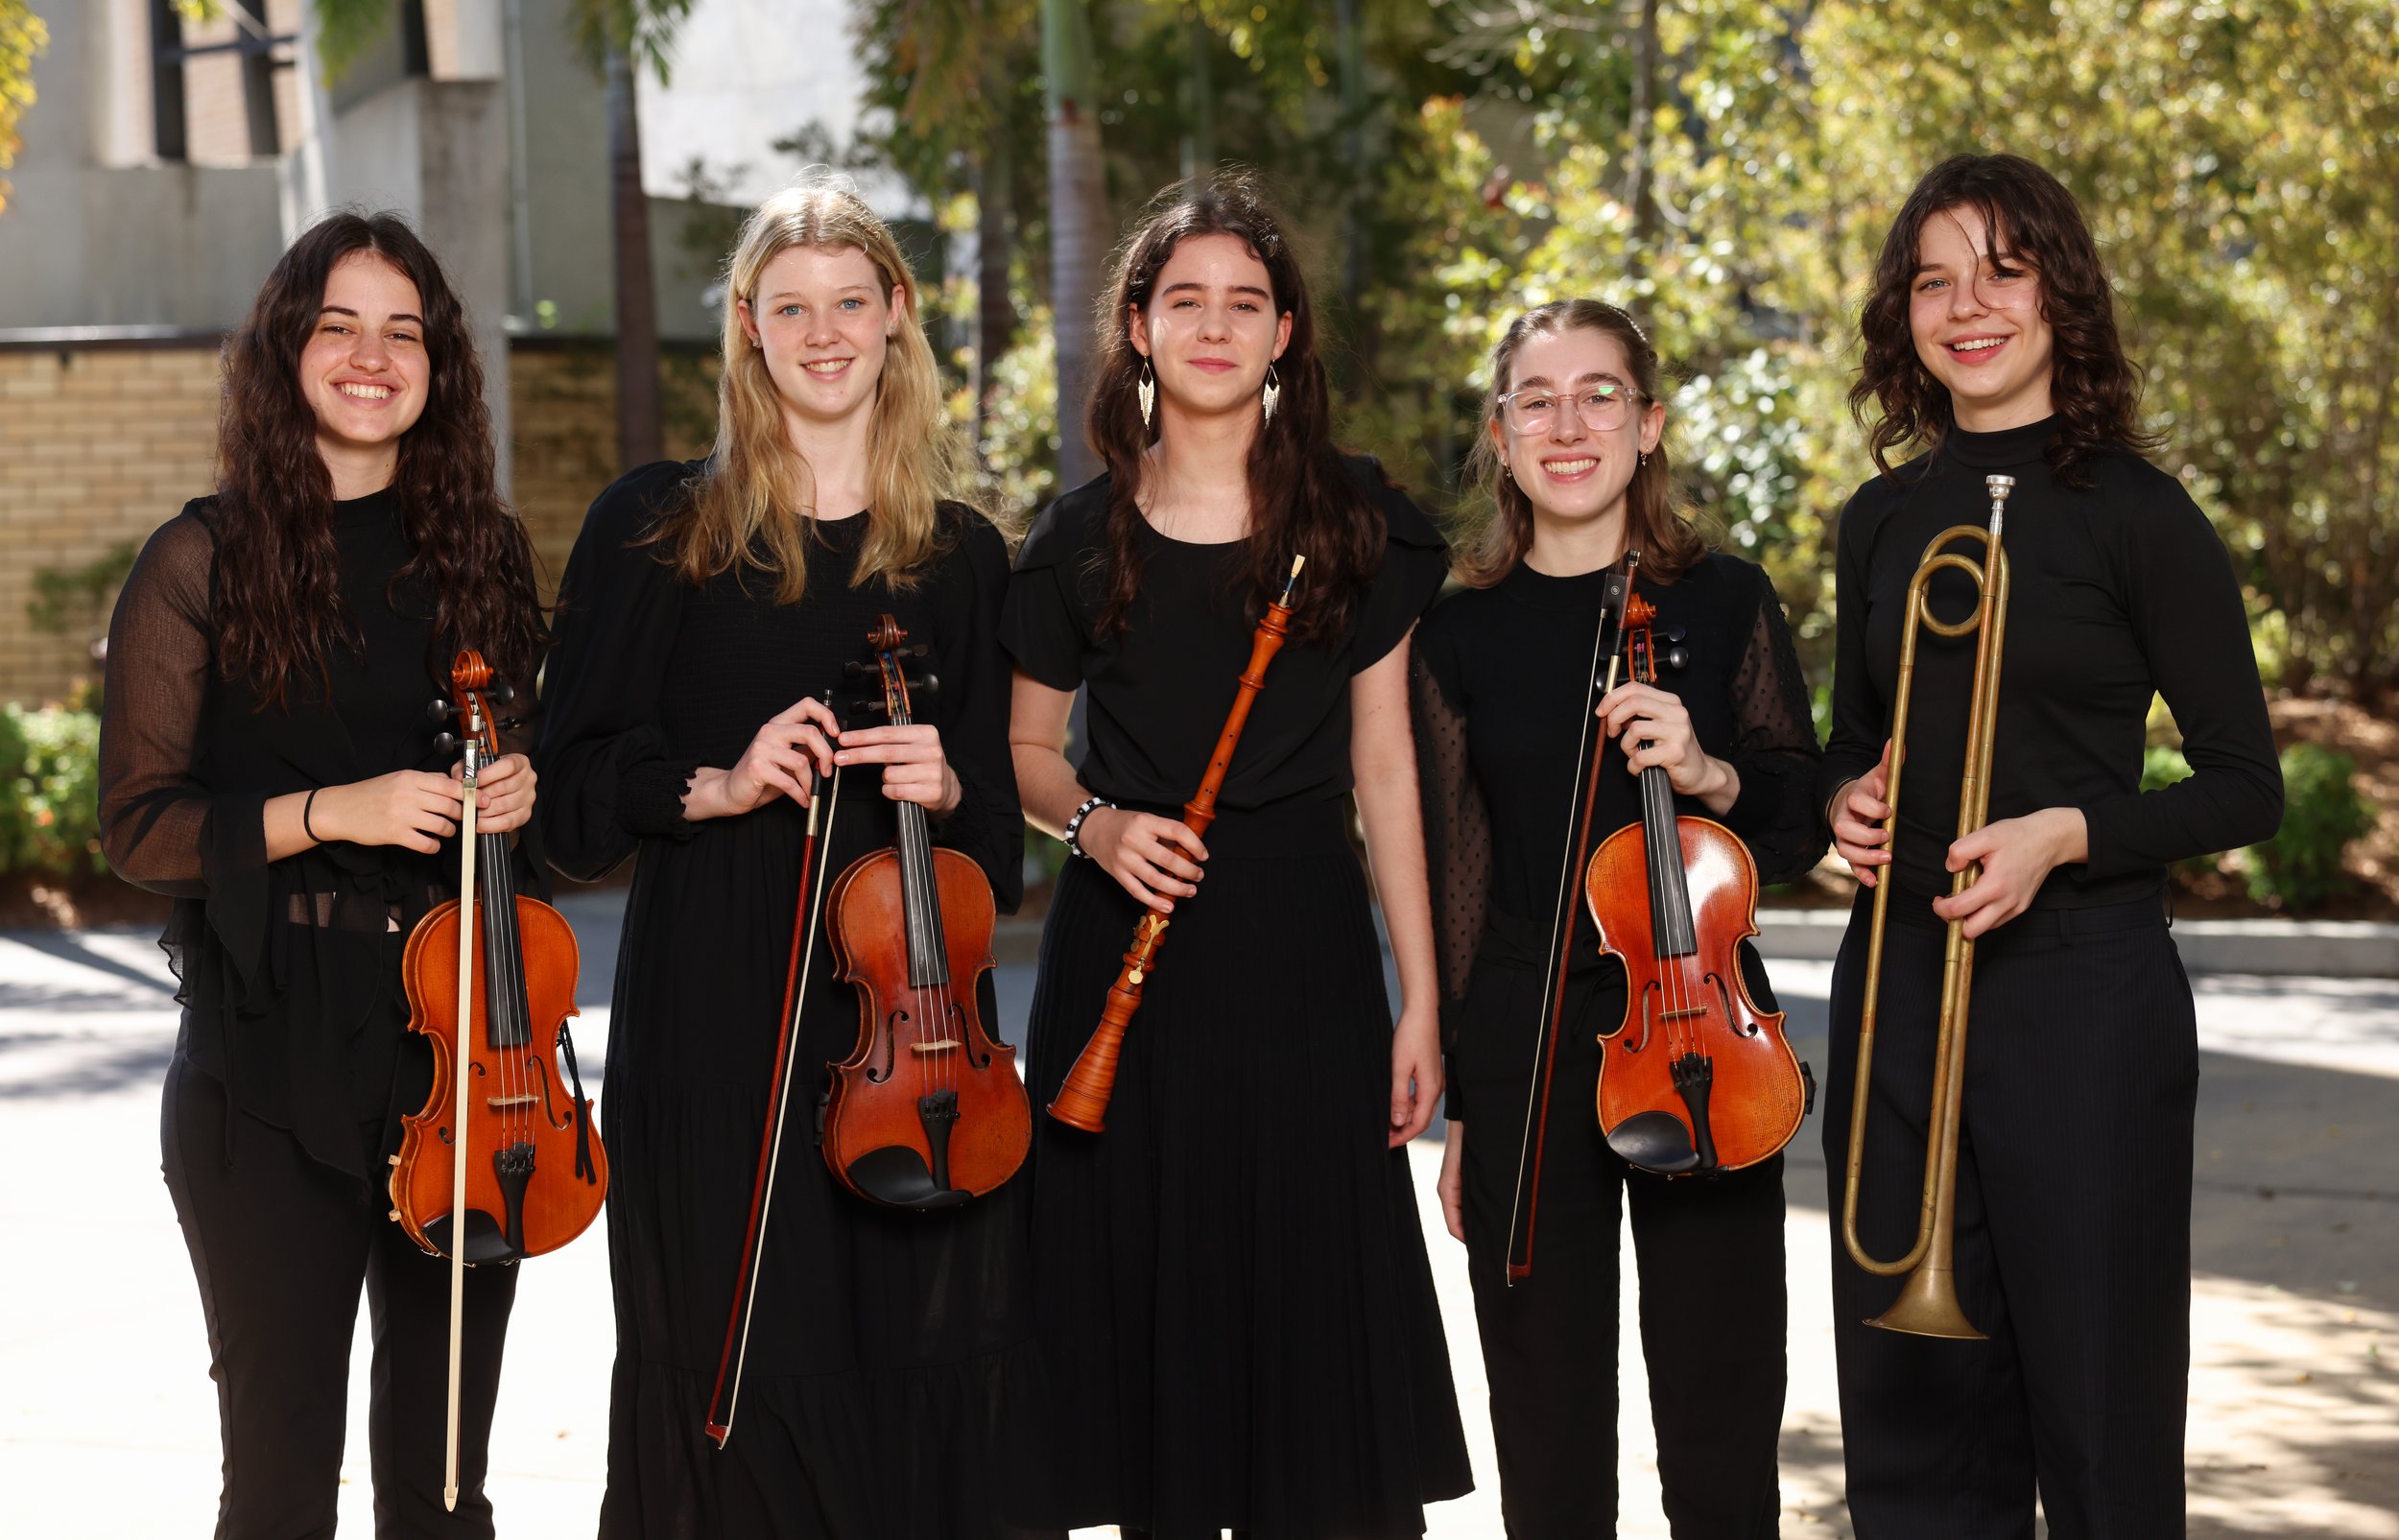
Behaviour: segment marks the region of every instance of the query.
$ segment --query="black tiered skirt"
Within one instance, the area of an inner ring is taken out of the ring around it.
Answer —
[[[1218,819],[1200,894],[1178,905],[1126,1042],[1104,1132],[1093,1136],[1038,1114],[1031,1174],[1038,1375],[1014,1431],[1028,1442],[1016,1523],[1041,1528],[1123,1524],[1169,1540],[1212,1540],[1225,1528],[1264,1540],[1379,1540],[1421,1534],[1424,1504],[1468,1491],[1472,1480],[1405,1150],[1387,1148],[1391,1015],[1364,874],[1348,842],[1342,802],[1330,800]],[[1030,1031],[1029,1090],[1046,1106],[1097,1023],[1141,909],[1108,875],[1087,861],[1064,871],[1045,931]]]

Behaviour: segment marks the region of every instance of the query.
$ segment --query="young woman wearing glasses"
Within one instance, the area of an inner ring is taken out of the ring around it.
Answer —
[[[1519,1538],[1612,1534],[1617,1497],[1616,1369],[1620,1214],[1629,1194],[1665,1509],[1675,1536],[1751,1540],[1777,1532],[1776,1447],[1785,1380],[1782,1157],[1713,1177],[1673,1180],[1629,1167],[1603,1140],[1594,1114],[1602,1033],[1623,1021],[1627,994],[1622,962],[1599,955],[1588,914],[1578,915],[1544,1140],[1537,1265],[1511,1286],[1506,1271],[1540,1033],[1551,1014],[1550,951],[1560,916],[1581,908],[1580,880],[1565,882],[1590,752],[1601,756],[1592,841],[1640,820],[1639,770],[1665,768],[1680,813],[1722,821],[1746,842],[1765,882],[1803,872],[1823,849],[1811,797],[1817,752],[1793,647],[1771,583],[1758,567],[1707,548],[1673,502],[1656,353],[1635,321],[1615,306],[1580,299],[1546,304],[1517,319],[1493,352],[1491,395],[1473,462],[1483,521],[1457,566],[1465,588],[1438,604],[1419,628],[1413,683],[1441,991],[1450,1122],[1439,1191],[1450,1230],[1468,1249],[1509,1535]],[[1641,553],[1637,591],[1657,607],[1656,633],[1689,653],[1652,687],[1624,682],[1593,703],[1586,692],[1604,582],[1630,550]],[[1742,948],[1750,999],[1776,1008],[1754,951]]]

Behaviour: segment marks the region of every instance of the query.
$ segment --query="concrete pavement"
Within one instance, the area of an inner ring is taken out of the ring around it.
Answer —
[[[2399,1540],[2399,982],[2216,975],[2198,978],[2202,1050],[2190,1472],[2194,1536],[2308,1535]],[[157,1167],[157,1087],[176,1026],[170,978],[148,932],[0,934],[0,1224],[13,1243],[0,1279],[0,1489],[10,1493],[9,1533],[109,1540],[205,1534],[212,1523],[218,1476],[217,1420],[198,1296]],[[587,1540],[600,1500],[610,1335],[605,1245],[594,1238],[525,1268],[494,1437],[492,1497],[511,1540]],[[1811,1127],[1791,1159],[1792,1375],[1782,1449],[1786,1535],[1845,1536],[1828,1311],[1823,1173]],[[1480,1365],[1461,1251],[1441,1231],[1431,1190],[1439,1149],[1425,1140],[1413,1152],[1482,1491],[1431,1511],[1437,1540],[1477,1540],[1501,1533]],[[1632,1302],[1627,1297],[1623,1362],[1623,1536],[1663,1537]],[[603,1055],[615,942],[615,894],[579,894],[568,906],[584,943],[582,1052],[587,1075]],[[1772,967],[1804,1055],[1822,1065],[1827,962],[1783,959]],[[344,1532],[369,1533],[361,1337],[343,1503]],[[1013,1036],[1031,994],[1031,967],[1001,968],[1002,1007]]]

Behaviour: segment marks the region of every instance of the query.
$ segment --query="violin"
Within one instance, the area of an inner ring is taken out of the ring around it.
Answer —
[[[423,1251],[452,1262],[447,1504],[456,1504],[463,1267],[505,1264],[558,1249],[581,1235],[600,1213],[606,1189],[606,1158],[582,1090],[566,1020],[574,1015],[579,952],[572,930],[554,908],[514,891],[507,836],[476,829],[476,774],[499,750],[492,706],[513,699],[477,652],[459,652],[450,676],[456,702],[435,701],[436,719],[456,715],[459,731],[439,741],[463,749],[460,897],[436,907],[418,922],[406,943],[402,968],[413,1031],[425,1035],[435,1059],[434,1085],[421,1111],[403,1117],[403,1142],[388,1174],[392,1218]]]
[[[838,975],[860,989],[860,1039],[849,1059],[828,1065],[832,1080],[818,1105],[817,1141],[837,1183],[860,1197],[888,1206],[927,1210],[956,1206],[999,1187],[1023,1165],[1031,1141],[1031,1107],[1014,1064],[1014,1048],[990,1037],[982,1024],[977,985],[991,966],[995,906],[987,880],[969,857],[932,846],[925,809],[912,801],[897,803],[898,842],[862,857],[841,874],[827,899],[816,857],[839,812],[843,772],[836,768],[829,791],[810,798],[769,1100],[742,1256],[703,1428],[719,1450],[727,1445],[735,1421],[790,1098],[794,1037],[813,969],[819,927],[829,922]],[[888,613],[868,638],[874,661],[847,665],[852,677],[873,674],[877,692],[861,709],[900,726],[914,721],[905,662],[925,652]]]
[[[1666,1175],[1743,1169],[1771,1157],[1794,1136],[1812,1099],[1805,1075],[1783,1031],[1784,1015],[1761,1011],[1747,994],[1738,953],[1742,940],[1756,934],[1756,865],[1743,841],[1721,822],[1676,813],[1668,770],[1652,765],[1640,771],[1642,820],[1611,834],[1590,857],[1582,887],[1603,952],[1620,958],[1627,975],[1626,1017],[1603,1034],[1597,1103],[1602,1131],[1612,1150],[1632,1165]],[[1656,684],[1655,608],[1636,592],[1626,601],[1623,632],[1632,682]]]
[[[860,1036],[850,1058],[833,1064],[820,1116],[820,1149],[837,1181],[856,1196],[880,1204],[915,1209],[953,1207],[996,1189],[1021,1167],[1031,1143],[1031,1105],[1017,1070],[1013,1047],[991,1037],[981,1018],[977,984],[993,966],[994,902],[987,879],[970,857],[932,845],[925,808],[898,801],[896,844],[860,857],[835,880],[823,916],[840,977],[859,988]],[[895,726],[914,722],[903,657],[923,655],[888,613],[868,638],[874,661],[861,668],[880,683],[874,713]]]

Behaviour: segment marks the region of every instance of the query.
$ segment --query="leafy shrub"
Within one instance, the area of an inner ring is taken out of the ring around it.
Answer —
[[[2344,847],[2371,828],[2375,810],[2353,787],[2354,762],[2349,756],[2301,742],[2285,750],[2280,759],[2286,791],[2286,810],[2280,830],[2272,841],[2250,847],[2246,857],[2250,895],[2258,901],[2295,911],[2316,906],[2355,886],[2341,867]]]
[[[63,875],[78,870],[103,871],[107,867],[100,852],[97,802],[99,719],[94,712],[56,706],[29,711],[11,703],[0,709],[0,870],[23,870]]]

